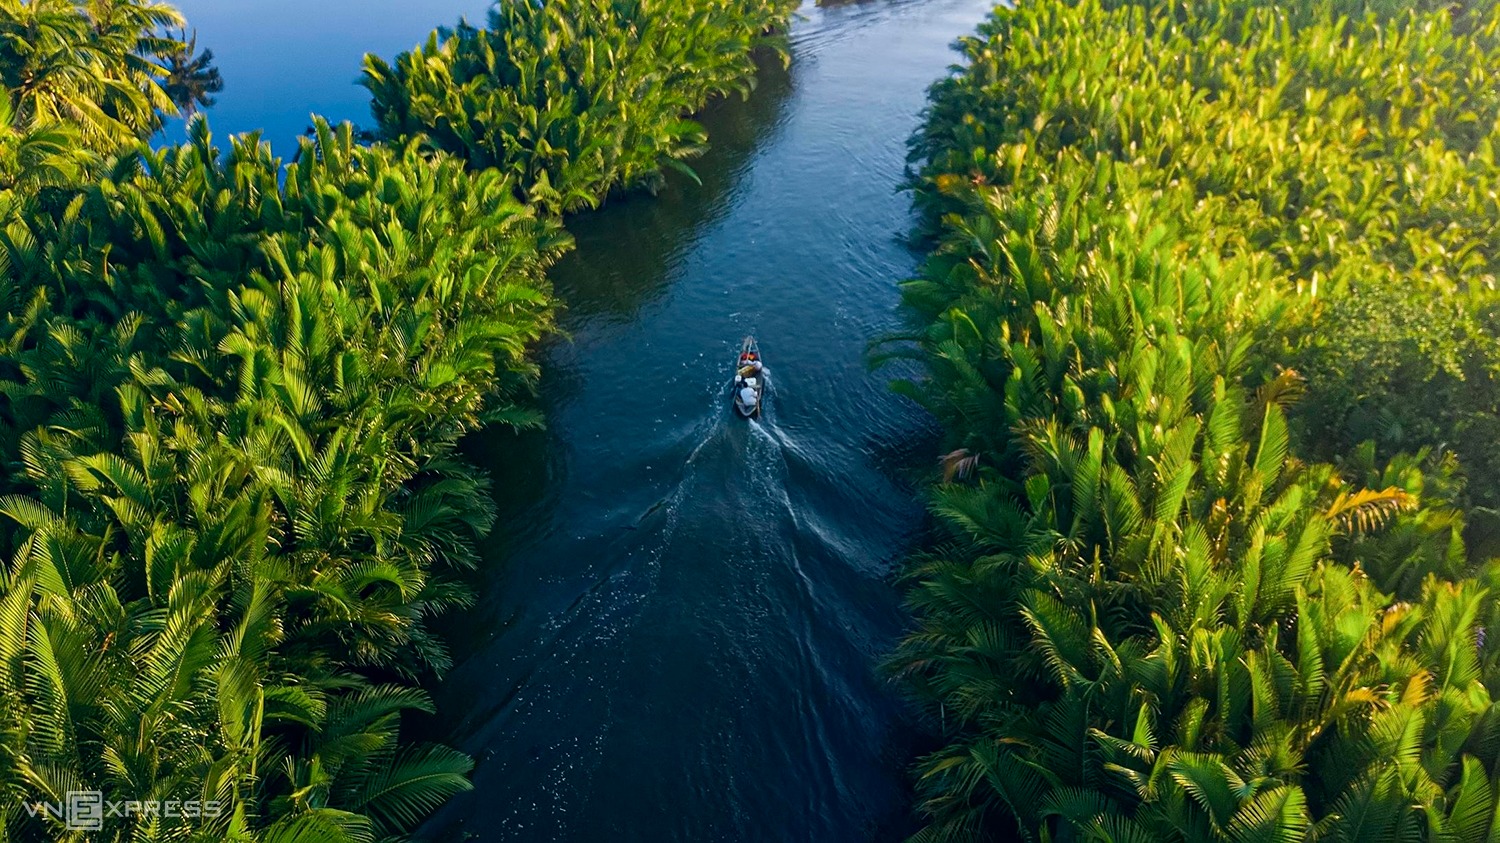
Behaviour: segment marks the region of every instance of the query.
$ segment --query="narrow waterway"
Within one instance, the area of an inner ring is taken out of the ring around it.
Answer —
[[[991,0],[867,0],[802,10],[792,32],[792,67],[767,67],[751,100],[718,104],[706,115],[713,151],[694,163],[703,185],[676,178],[659,196],[633,196],[568,221],[579,246],[554,272],[568,337],[547,345],[542,395],[550,429],[522,439],[501,432],[473,437],[466,450],[491,472],[502,517],[488,546],[476,608],[450,620],[458,665],[438,692],[440,717],[425,728],[476,755],[475,790],[451,802],[421,833],[430,841],[853,841],[897,839],[911,830],[906,776],[915,731],[897,694],[875,669],[904,624],[893,576],[924,523],[909,469],[932,458],[932,435],[920,411],[886,391],[891,371],[868,372],[866,344],[897,326],[895,281],[912,274],[917,258],[901,241],[911,224],[908,196],[900,192],[906,140],[917,125],[927,87],[955,58],[948,45],[980,21]],[[481,20],[489,0],[269,0],[253,3],[176,0],[222,69],[227,85],[209,115],[217,138],[258,128],[286,156],[314,112],[369,125],[368,95],[356,85],[363,51],[391,56],[462,15]],[[741,337],[758,336],[771,374],[765,418],[750,424],[732,417],[727,405],[729,368]],[[161,139],[182,137],[176,124]]]
[[[931,457],[932,438],[921,413],[885,388],[891,373],[867,370],[867,342],[896,326],[897,280],[912,274],[917,258],[901,241],[911,222],[908,196],[899,192],[907,141],[923,109],[925,89],[955,59],[949,44],[974,27],[991,4],[982,0],[877,1],[826,8],[807,6],[793,29],[792,68],[767,68],[751,101],[720,104],[706,116],[714,151],[694,164],[704,184],[676,181],[658,196],[631,197],[569,221],[579,246],[554,272],[568,337],[546,347],[543,398],[550,428],[519,443],[506,432],[474,438],[467,450],[492,472],[503,517],[490,544],[478,607],[457,622],[459,663],[438,696],[445,731],[478,759],[473,792],[453,800],[422,834],[430,840],[825,841],[895,839],[910,830],[906,772],[914,747],[902,703],[875,667],[904,624],[893,576],[922,526],[922,510],[902,468]],[[772,385],[764,419],[750,424],[732,417],[726,403],[729,369],[740,338],[753,333],[760,341]]]

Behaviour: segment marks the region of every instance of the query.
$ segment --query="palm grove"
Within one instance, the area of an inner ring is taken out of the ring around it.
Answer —
[[[499,7],[486,26],[437,31],[415,54],[366,64],[381,140],[364,146],[353,128],[319,121],[289,164],[253,134],[216,146],[203,119],[191,124],[188,142],[154,149],[146,144],[169,116],[210,104],[221,83],[171,8],[151,0],[0,0],[0,326],[0,840],[361,841],[398,839],[465,781],[471,761],[455,749],[401,738],[401,712],[432,707],[423,688],[449,663],[431,623],[436,613],[469,600],[463,577],[491,520],[484,480],[454,454],[456,440],[480,424],[534,426],[532,345],[554,327],[545,269],[570,242],[557,214],[601,202],[610,190],[655,185],[662,167],[683,168],[705,139],[687,116],[714,97],[750,91],[757,47],[778,53],[787,0],[569,0]],[[60,817],[25,807],[94,789],[110,799],[196,804],[193,812],[106,818],[103,831],[68,830]]]
[[[927,125],[913,142],[916,199],[933,249],[922,276],[904,286],[929,378],[906,387],[946,425],[953,450],[933,504],[947,537],[909,568],[915,627],[890,661],[943,740],[915,771],[924,839],[1149,840],[1500,839],[1497,755],[1494,552],[1500,549],[1496,304],[1500,5],[1471,3],[1041,0],[1002,10],[962,45],[967,65],[935,87]],[[484,480],[454,455],[457,439],[480,424],[534,425],[530,348],[554,326],[545,269],[569,242],[558,216],[683,168],[705,139],[688,116],[712,97],[749,92],[755,46],[778,50],[789,1],[560,0],[499,6],[485,25],[439,30],[409,55],[365,62],[380,142],[320,121],[289,164],[252,135],[216,147],[203,120],[181,146],[147,147],[166,117],[210,104],[220,82],[172,9],[148,0],[0,0],[0,550],[0,837],[24,841],[84,836],[24,806],[94,789],[110,798],[215,804],[214,816],[113,817],[89,840],[370,840],[398,838],[465,782],[470,760],[449,747],[401,739],[401,712],[431,708],[423,689],[449,661],[431,619],[469,599],[463,580],[490,520]]]
[[[903,387],[944,421],[952,450],[932,503],[946,537],[908,569],[915,626],[889,664],[921,703],[942,743],[916,769],[922,840],[1153,841],[1491,841],[1500,839],[1500,743],[1496,542],[1500,417],[1500,247],[1500,4],[1392,1],[1038,0],[1000,9],[960,46],[965,64],[933,88],[926,124],[912,143],[915,196],[932,250],[921,276],[903,287],[928,379]]]

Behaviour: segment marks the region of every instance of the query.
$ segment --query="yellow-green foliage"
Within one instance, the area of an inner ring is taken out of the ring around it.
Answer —
[[[402,740],[402,712],[433,709],[423,687],[450,659],[430,619],[469,598],[463,581],[492,515],[484,480],[454,454],[458,438],[482,424],[535,425],[533,344],[553,329],[553,301],[543,270],[569,240],[551,211],[597,202],[613,185],[635,186],[702,144],[701,128],[682,118],[712,96],[750,86],[750,47],[786,18],[787,2],[506,3],[487,35],[467,29],[398,64],[423,71],[386,143],[360,145],[352,129],[319,122],[287,165],[252,133],[221,151],[198,121],[188,143],[152,152],[139,146],[169,108],[158,49],[180,71],[170,87],[188,104],[214,89],[213,75],[178,41],[148,37],[176,13],[149,0],[0,0],[0,337],[0,840],[37,841],[68,837],[61,819],[25,809],[26,801],[63,802],[68,791],[99,790],[110,800],[217,801],[218,816],[109,816],[95,840],[373,843],[400,840],[449,795],[466,787],[471,758],[451,748]],[[428,140],[402,127],[421,125],[431,101],[483,106],[462,131],[484,127],[484,138],[447,155],[441,117]]]
[[[447,666],[446,649],[427,627],[432,615],[467,598],[458,573],[471,566],[490,513],[482,479],[451,455],[457,438],[485,418],[528,424],[535,414],[502,396],[521,397],[533,370],[526,351],[551,325],[551,300],[541,270],[565,241],[555,223],[539,221],[497,173],[472,175],[455,159],[431,160],[412,146],[364,148],[322,121],[295,164],[284,166],[254,134],[218,150],[199,121],[190,144],[121,158],[106,179],[77,193],[64,212],[8,220],[0,244],[0,461],[0,552],[5,560],[0,622],[0,834],[11,840],[55,840],[62,826],[22,810],[22,799],[61,802],[69,790],[100,790],[110,799],[218,800],[218,818],[107,818],[108,839],[238,840],[373,840],[401,834],[466,782],[470,759],[447,747],[397,742],[400,712],[432,707],[417,681]]]
[[[936,487],[933,508],[953,540],[914,562],[909,577],[917,625],[892,660],[945,742],[917,766],[923,840],[955,840],[1488,840],[1496,831],[1495,653],[1482,632],[1496,623],[1494,566],[1470,567],[1452,460],[1319,438],[1337,388],[1283,368],[1331,341],[1331,313],[1372,289],[1393,289],[1473,315],[1487,306],[1495,276],[1497,6],[1428,10],[1344,3],[1040,2],[996,9],[979,36],[961,42],[967,64],[934,87],[928,121],[913,143],[917,197],[934,250],[920,277],[903,286],[929,379],[902,388],[935,411],[969,470]],[[1420,414],[1429,394],[1386,395]],[[1297,437],[1288,413],[1318,408]],[[1320,451],[1340,454],[1338,467],[1299,459]],[[1405,350],[1416,361],[1442,355],[1417,343]]]
[[[137,145],[161,127],[165,116],[178,113],[173,90],[186,95],[193,80],[171,78],[174,59],[193,60],[191,45],[164,33],[165,28],[183,24],[177,10],[155,0],[0,0],[0,115],[0,203],[8,202],[10,190],[20,187],[26,196],[42,187],[73,184],[101,165],[105,156]],[[194,68],[201,74],[212,74],[209,55],[198,56]]]
[[[502,2],[491,13],[487,30],[463,25],[451,31],[436,31],[417,50],[399,55],[392,66],[375,56],[366,57],[364,84],[372,91],[374,114],[386,138],[425,135],[433,146],[464,158],[475,168],[497,168],[512,177],[528,201],[559,212],[598,204],[612,188],[655,185],[664,166],[686,169],[682,161],[702,151],[706,139],[701,127],[688,118],[714,96],[749,92],[754,80],[753,49],[759,45],[782,49],[774,32],[783,28],[796,2],[785,0],[550,0],[544,3]]]
[[[999,16],[962,45],[969,63],[962,75],[937,85],[930,126],[913,150],[929,163],[935,189],[920,194],[935,219],[970,179],[1024,191],[1046,182],[1055,170],[1106,158],[1129,166],[1120,197],[1169,206],[1179,248],[1227,259],[1252,255],[1277,288],[1302,294],[1265,327],[1289,348],[1277,360],[1309,375],[1309,393],[1295,421],[1315,454],[1335,457],[1367,437],[1382,448],[1455,447],[1479,503],[1498,503],[1500,388],[1496,283],[1500,268],[1500,22],[1493,3],[1442,5],[1428,12],[1396,4],[1378,15],[1359,3],[1190,3],[1048,4],[1019,16]]]

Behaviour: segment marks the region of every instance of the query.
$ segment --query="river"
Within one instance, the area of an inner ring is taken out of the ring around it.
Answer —
[[[898,328],[896,281],[913,274],[918,257],[902,240],[912,223],[909,196],[900,192],[906,141],[916,127],[927,87],[956,57],[950,43],[973,29],[992,4],[983,0],[874,0],[825,8],[805,6],[792,30],[792,66],[767,66],[750,101],[718,103],[704,115],[713,150],[693,164],[703,185],[676,178],[657,196],[633,195],[568,220],[578,246],[553,272],[567,337],[546,344],[541,394],[549,429],[520,437],[500,431],[472,437],[465,450],[492,475],[502,516],[487,547],[476,608],[451,621],[458,663],[437,694],[443,735],[477,757],[473,792],[452,800],[423,830],[420,839],[506,841],[853,841],[898,839],[912,830],[907,775],[918,730],[893,687],[875,668],[905,624],[894,576],[925,525],[912,469],[933,459],[936,439],[922,412],[886,389],[892,370],[868,371],[869,340]],[[764,418],[748,423],[732,417],[726,401],[733,354],[746,333],[759,338],[771,384]],[[201,23],[202,43],[225,57],[226,111],[236,83],[227,48]],[[281,135],[296,134],[305,118],[282,116]],[[432,25],[473,9],[430,12]],[[367,119],[366,112],[329,110],[334,117]],[[279,100],[280,115],[306,113]]]

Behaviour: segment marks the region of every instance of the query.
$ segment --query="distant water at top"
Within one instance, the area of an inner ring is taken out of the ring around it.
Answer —
[[[228,135],[262,129],[278,155],[289,158],[315,112],[336,121],[351,120],[362,126],[371,126],[368,92],[358,84],[364,53],[374,53],[389,60],[419,43],[436,26],[452,26],[463,16],[476,23],[483,22],[493,0],[174,0],[190,28],[198,31],[198,47],[211,49],[226,84],[215,105],[206,111],[217,145],[224,146]],[[182,121],[173,121],[157,139],[173,143],[186,137]]]

